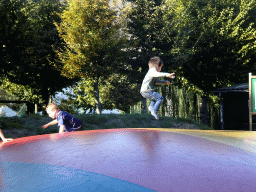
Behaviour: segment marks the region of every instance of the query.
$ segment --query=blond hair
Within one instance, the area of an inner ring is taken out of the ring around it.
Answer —
[[[48,110],[53,111],[54,109],[58,111],[59,111],[59,109],[57,105],[53,103],[52,103],[48,104],[48,105],[46,109],[46,112]]]
[[[150,68],[153,67],[157,67],[163,64],[162,60],[160,59],[161,58],[156,56],[151,58],[150,59],[148,64]]]

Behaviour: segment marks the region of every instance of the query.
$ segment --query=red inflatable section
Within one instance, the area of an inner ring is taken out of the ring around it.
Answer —
[[[256,157],[255,132],[250,132],[210,131],[163,129],[113,129],[109,130],[79,131],[73,133],[53,134],[37,136],[15,139],[11,142],[5,143],[1,143],[0,152],[0,156],[1,162],[23,163],[65,167],[95,173],[129,182],[152,190],[161,192],[174,191],[204,192],[217,191],[238,192],[243,191],[250,192],[256,192]],[[5,168],[1,167],[1,176],[0,181],[4,179],[6,174],[12,174]],[[17,185],[23,181],[17,181]],[[4,182],[2,182],[2,188],[4,188]],[[72,174],[68,176],[72,179]]]

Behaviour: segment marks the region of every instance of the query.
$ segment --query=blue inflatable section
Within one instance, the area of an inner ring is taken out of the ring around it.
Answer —
[[[125,181],[118,179],[99,174],[76,169],[59,166],[39,164],[16,162],[0,162],[0,191],[3,192],[42,192],[40,191],[47,192],[99,192],[152,192],[153,190]]]

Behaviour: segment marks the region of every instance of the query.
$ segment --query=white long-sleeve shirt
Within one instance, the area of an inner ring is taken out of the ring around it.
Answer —
[[[141,90],[140,89],[141,94],[143,92],[153,92],[154,90],[155,85],[158,84],[165,84],[168,82],[166,81],[165,81],[157,79],[157,77],[168,77],[172,74],[163,72],[158,72],[156,68],[150,68],[145,77],[142,83]]]

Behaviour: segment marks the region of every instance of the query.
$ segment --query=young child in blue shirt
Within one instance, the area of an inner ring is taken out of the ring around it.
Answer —
[[[162,66],[163,68],[163,63],[160,57],[152,57],[149,61],[148,66],[149,64],[149,70],[146,75],[142,83],[142,84],[140,92],[143,97],[151,100],[151,103],[148,109],[155,118],[155,119],[159,120],[158,111],[163,100],[163,97],[158,93],[154,90],[155,85],[169,85],[170,83],[169,81],[159,80],[158,77],[164,77],[175,78],[175,73],[167,73],[161,72]]]
[[[74,117],[68,113],[64,111],[60,111],[57,105],[53,103],[52,103],[47,106],[46,111],[51,118],[56,120],[54,120],[52,121],[47,124],[43,125],[42,128],[46,128],[49,126],[53,125],[58,124],[59,128],[59,133],[68,132],[72,132],[81,128],[82,126],[82,122]]]

